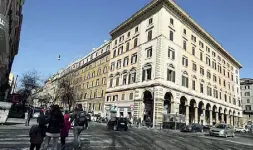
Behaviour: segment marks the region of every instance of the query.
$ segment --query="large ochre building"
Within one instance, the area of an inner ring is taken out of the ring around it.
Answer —
[[[101,115],[104,111],[104,103],[108,73],[108,69],[110,56],[110,41],[107,41],[99,47],[94,49],[86,56],[76,61],[67,67],[66,69],[62,70],[58,73],[57,78],[53,80],[56,85],[57,81],[64,80],[69,82],[71,89],[73,89],[73,95],[75,104],[82,104],[83,108],[87,111],[92,112],[96,114],[100,113]],[[58,103],[61,104],[61,99],[59,99]]]
[[[222,47],[219,43],[172,0],[153,0],[143,8],[137,12],[110,32],[111,37],[110,70],[108,77],[105,105],[107,116],[112,105],[117,109],[117,115],[122,116],[132,116],[143,121],[149,116],[155,125],[159,127],[162,123],[171,122],[189,123],[212,124],[223,122],[237,126],[241,125],[242,110],[241,106],[240,85],[239,81],[242,65]]]

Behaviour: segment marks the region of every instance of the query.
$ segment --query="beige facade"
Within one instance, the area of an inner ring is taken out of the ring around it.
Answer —
[[[82,104],[85,110],[92,112],[96,114],[103,113],[104,109],[104,103],[108,73],[108,69],[110,56],[110,40],[99,47],[100,48],[93,49],[93,51],[83,58],[75,62],[68,67],[64,70],[60,72],[60,79],[64,78],[70,81],[70,85],[74,92],[74,100],[76,104]]]
[[[108,111],[111,106],[117,106],[118,114],[125,116],[131,113],[134,117],[144,120],[149,116],[155,125],[159,126],[163,123],[170,122],[171,120],[188,124],[194,122],[204,124],[214,124],[220,122],[225,122],[236,126],[240,125],[239,120],[242,115],[239,76],[239,72],[242,67],[240,63],[233,58],[214,38],[201,27],[185,12],[172,0],[154,0],[116,28],[110,33],[112,37],[109,80],[105,103],[105,107]],[[136,58],[135,63],[128,62],[128,64],[123,63],[126,56],[131,60],[134,53]],[[130,110],[130,106],[134,105],[134,109]],[[130,43],[128,48],[127,43]]]

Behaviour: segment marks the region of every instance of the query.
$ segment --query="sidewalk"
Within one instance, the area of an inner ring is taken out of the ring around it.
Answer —
[[[8,130],[13,129],[30,129],[32,125],[33,125],[37,123],[37,120],[35,119],[31,119],[30,122],[30,126],[25,126],[25,119],[21,119],[9,118],[11,119],[10,122],[8,118],[8,122],[7,120],[6,124],[0,125],[0,130],[3,129],[10,129]]]

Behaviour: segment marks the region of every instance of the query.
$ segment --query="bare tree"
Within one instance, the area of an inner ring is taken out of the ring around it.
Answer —
[[[74,94],[74,90],[73,89],[70,85],[70,81],[67,79],[62,79],[59,83],[57,88],[55,92],[55,97],[53,99],[54,104],[57,100],[59,100],[66,105],[67,104],[70,112],[72,106],[74,105],[72,104],[75,104]]]
[[[25,104],[26,103],[28,98],[32,95],[32,91],[38,88],[41,84],[40,85],[41,81],[40,78],[36,70],[31,70],[26,72],[21,76],[20,80],[21,84],[21,88],[18,93],[20,93],[22,96],[22,102],[24,106]]]

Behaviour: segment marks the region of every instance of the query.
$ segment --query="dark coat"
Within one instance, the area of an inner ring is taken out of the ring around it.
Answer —
[[[55,112],[51,114],[50,115],[47,119],[48,119],[48,123],[49,123],[47,132],[50,133],[60,133],[61,130],[64,126],[64,118],[61,112]]]
[[[33,125],[30,130],[29,134],[30,138],[30,142],[34,144],[39,144],[43,143],[43,140],[45,136],[45,130],[44,126],[38,125]]]

